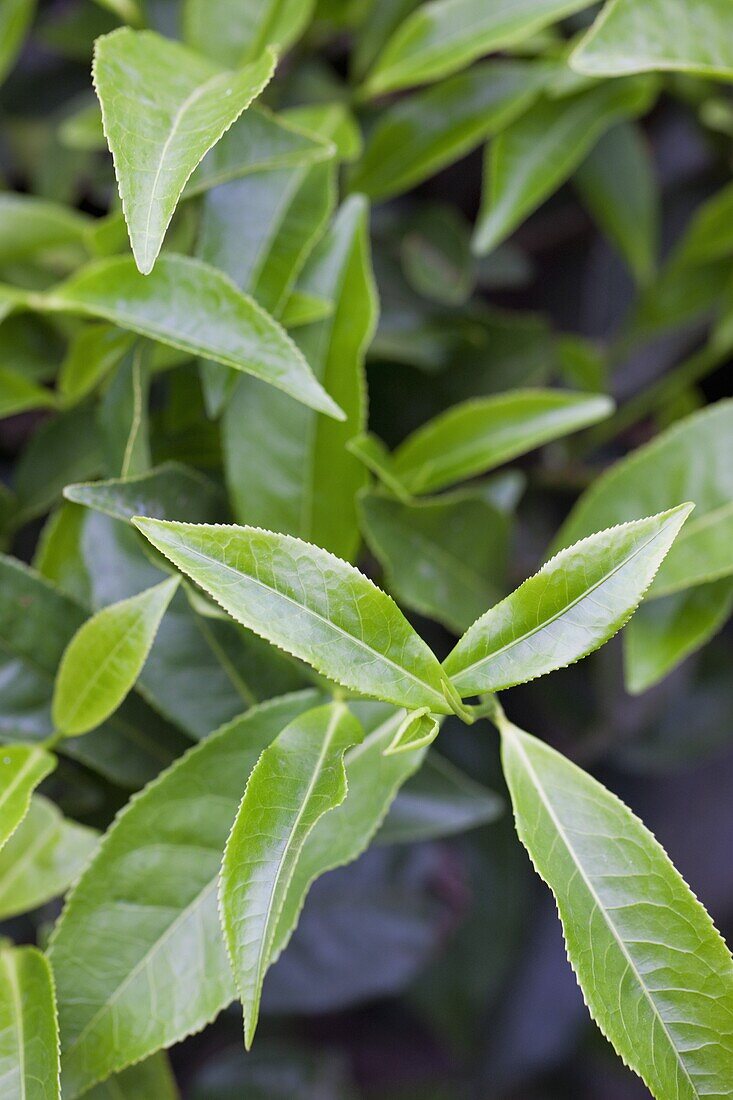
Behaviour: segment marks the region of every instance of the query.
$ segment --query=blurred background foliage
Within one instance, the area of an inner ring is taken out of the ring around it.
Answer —
[[[395,28],[417,6],[414,0],[320,0],[302,36],[286,56],[263,102],[306,126],[316,105],[336,105],[329,136],[337,141],[341,194],[357,189],[372,199],[372,251],[382,314],[368,358],[370,430],[392,448],[424,421],[465,398],[546,383],[613,395],[619,411],[601,425],[514,462],[471,507],[486,509],[483,605],[507,592],[538,567],[575,500],[605,467],[703,406],[730,395],[733,99],[726,84],[682,74],[638,78],[625,104],[604,102],[610,83],[587,81],[563,65],[568,44],[598,13],[592,6],[507,50],[500,107],[492,62],[480,61],[418,91],[398,89],[368,99],[358,88]],[[297,936],[265,984],[264,1019],[254,1052],[244,1056],[236,1010],[171,1052],[183,1094],[194,1100],[387,1100],[484,1098],[630,1100],[647,1094],[594,1030],[568,965],[553,905],[515,839],[505,810],[486,790],[502,790],[494,736],[448,720],[441,738],[442,767],[457,766],[454,785],[424,776],[401,794],[386,837],[353,865],[325,876],[312,890]],[[510,715],[598,774],[643,817],[704,901],[724,934],[733,935],[733,799],[731,580],[723,578],[645,606],[634,645],[651,666],[637,695],[625,688],[621,637],[583,663],[511,692]],[[103,387],[98,405],[73,358],[89,361],[82,341],[111,337],[76,320],[16,313],[0,324],[0,508],[6,549],[31,562],[86,606],[99,607],[155,582],[155,571],[128,528],[60,499],[63,486],[115,470],[120,394]],[[45,289],[77,266],[85,249],[105,252],[127,247],[115,211],[115,184],[88,75],[93,41],[127,14],[125,0],[47,0],[38,4],[17,58],[8,39],[0,45],[0,61],[8,70],[0,102],[0,282],[32,290]],[[180,595],[165,651],[123,709],[144,741],[134,749],[118,729],[71,743],[62,767],[43,787],[71,818],[99,828],[159,768],[236,710],[195,645],[195,614]],[[226,423],[208,415],[197,366],[174,355],[154,377],[149,400],[152,461],[181,460],[223,484],[227,458]],[[361,566],[393,592],[441,656],[475,611],[417,582],[403,540],[420,517],[364,510]],[[579,112],[560,143],[565,161],[551,182],[549,151],[525,208],[507,126],[522,118],[532,140],[546,139],[571,111]],[[84,216],[84,244],[73,224],[57,225],[30,248],[18,218],[2,216],[11,191],[35,195]],[[502,226],[483,194],[484,161],[505,156],[510,209]],[[264,696],[300,684],[300,672],[248,645],[248,669],[261,658]],[[196,201],[180,206],[166,246],[185,252],[197,237]],[[145,19],[171,36],[181,28],[179,0],[147,0]],[[309,168],[310,205],[331,216],[330,166]],[[17,939],[34,938],[58,909],[52,904],[6,925]],[[188,676],[187,705],[209,692],[216,702],[177,721],[176,696]],[[208,619],[220,646],[241,653],[239,628]],[[460,495],[437,520],[461,542]],[[268,179],[251,175],[245,201],[265,208]],[[62,401],[65,371],[73,397]]]

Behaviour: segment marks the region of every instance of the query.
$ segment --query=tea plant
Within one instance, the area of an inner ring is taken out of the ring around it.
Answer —
[[[502,799],[444,757],[498,752],[518,837],[556,901],[568,956],[591,1016],[618,1054],[659,1100],[733,1096],[733,959],[711,919],[643,822],[580,764],[584,738],[572,730],[564,754],[507,718],[498,694],[576,664],[623,631],[625,687],[634,696],[661,682],[722,629],[733,605],[733,400],[706,401],[732,350],[733,190],[711,188],[660,265],[660,186],[645,135],[659,113],[692,112],[711,164],[730,163],[733,12],[724,0],[609,0],[601,12],[586,0],[239,0],[83,0],[36,9],[33,0],[0,0],[4,191],[0,192],[0,406],[5,454],[19,452],[0,500],[0,906],[0,1078],[3,1097],[165,1100],[177,1093],[165,1050],[206,1028],[232,1002],[240,1003],[249,1058],[271,969],[288,948],[315,882],[375,846],[447,837],[499,818]],[[617,333],[602,341],[554,331],[534,312],[505,308],[512,293],[546,277],[529,260],[532,226],[562,227],[564,185],[572,180],[586,213],[620,257],[631,303]],[[486,146],[483,191],[472,232],[463,183],[478,147]],[[631,390],[616,371],[652,347],[658,369]],[[613,748],[623,688],[611,679],[603,735]],[[537,694],[518,697],[517,712],[548,724]],[[276,1098],[253,1069],[232,1087]],[[477,890],[509,895],[513,870]],[[298,1095],[325,1095],[312,1080]]]

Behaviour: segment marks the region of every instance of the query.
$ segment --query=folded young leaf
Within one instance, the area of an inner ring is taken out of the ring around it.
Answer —
[[[3,948],[0,952],[0,1077],[4,1096],[11,1100],[60,1100],[58,1032],[53,980],[49,965],[44,956],[34,947]]]
[[[354,567],[319,548],[289,536],[254,528],[219,525],[195,525],[136,518],[133,522],[157,549],[208,593],[237,621],[281,648],[312,665],[317,671],[357,692],[413,709],[426,706],[436,713],[451,713],[441,686],[441,666],[431,651],[409,624],[392,600]]]
[[[352,704],[351,708],[365,731],[364,740],[347,750],[344,759],[348,792],[344,801],[321,818],[307,837],[297,861],[272,941],[270,963],[274,963],[286,946],[296,926],[310,887],[317,878],[328,871],[350,863],[364,852],[385,818],[399,790],[418,770],[426,758],[426,748],[416,748],[415,752],[386,756],[385,751],[402,721],[403,712],[384,704],[369,702]]]
[[[199,471],[176,462],[169,462],[136,477],[124,478],[68,485],[63,491],[66,499],[121,520],[129,521],[134,515],[163,519],[176,519],[191,522],[213,522],[220,518],[225,508],[224,495],[217,485]]]
[[[102,841],[95,857],[70,895],[49,947],[59,998],[64,1094],[71,1100],[102,1079],[199,1030],[237,996],[219,924],[216,890],[222,854],[248,775],[263,750],[287,724],[319,702],[313,691],[270,702],[247,713],[191,750],[126,806]]]
[[[574,172],[603,133],[618,120],[635,116],[648,108],[654,88],[647,77],[601,84],[570,97],[541,100],[501,134],[487,151],[484,193],[473,244],[476,253],[483,256],[499,244]]]
[[[64,652],[56,679],[52,709],[54,723],[61,732],[68,736],[85,733],[99,725],[114,712],[135,684],[153,643],[162,618],[178,586],[179,578],[173,577],[135,596],[104,608],[86,622],[74,636]]]
[[[506,513],[495,505],[491,498],[491,485],[469,488],[432,499],[404,503],[383,492],[362,492],[359,501],[362,531],[370,548],[384,568],[389,590],[399,602],[443,623],[458,636],[506,591],[505,580],[511,523]]]
[[[530,680],[581,659],[608,641],[632,616],[693,506],[688,503],[661,514],[595,534],[556,555],[538,572],[472,626],[445,661],[444,668],[462,697],[501,689]]]
[[[427,747],[435,740],[440,728],[439,721],[429,713],[425,707],[417,711],[408,712],[396,731],[392,741],[384,750],[385,755],[392,755]]]
[[[192,50],[150,31],[133,31],[125,26],[96,40],[93,69],[95,88],[101,104],[104,129],[113,157],[125,217],[137,266],[144,275],[151,272],[179,198],[188,178],[207,152],[270,80],[275,66],[275,54],[269,49],[249,65],[237,72],[222,72]]]
[[[347,414],[343,422],[324,419],[284,399],[271,389],[242,378],[225,411],[222,427],[225,468],[237,521],[294,534],[349,560],[357,554],[359,539],[355,497],[367,478],[360,462],[345,449],[350,438],[363,429],[366,415],[364,357],[376,323],[377,305],[368,240],[368,209],[362,197],[353,196],[345,201],[327,232],[315,248],[301,276],[300,286],[334,303],[330,316],[297,332],[296,341],[321,384]]]
[[[662,680],[680,663],[703,646],[722,629],[733,611],[733,579],[725,578],[655,600],[648,600],[639,609],[624,632],[624,679],[626,690],[632,695],[641,694]]]
[[[489,5],[483,0],[430,0],[407,18],[389,40],[366,82],[365,92],[374,95],[446,76],[466,66],[478,57],[518,43],[565,16],[589,6],[589,0],[494,0]]]
[[[608,0],[605,8],[571,56],[570,64],[576,71],[594,76],[615,76],[653,70],[685,72],[726,79],[733,79],[733,46],[730,33],[730,11],[727,0],[645,0],[641,4],[631,0]]]
[[[733,569],[733,554],[729,536],[733,495],[733,466],[729,443],[733,435],[733,400],[719,402],[678,422],[650,442],[619,461],[597,479],[576,504],[555,540],[555,549],[567,546],[595,530],[639,517],[689,500],[695,503],[696,511],[679,544],[673,547],[650,592],[650,596],[662,595],[729,574]]]
[[[262,986],[278,921],[296,865],[307,836],[323,815],[344,801],[347,790],[343,753],[362,738],[362,728],[341,702],[309,711],[289,724],[263,753],[252,771],[224,853],[220,881],[219,898],[222,926],[243,1008],[245,1047],[250,1049],[257,1024]]]
[[[193,47],[222,65],[238,67],[252,60],[270,43],[283,52],[299,37],[311,19],[315,0],[259,0],[256,4],[243,6],[240,0],[183,0],[183,28],[185,40]]]
[[[547,69],[543,64],[514,61],[489,61],[421,93],[402,99],[380,111],[377,123],[369,135],[365,150],[349,179],[351,189],[363,192],[373,199],[384,199],[402,193],[468,153],[483,140],[502,129],[516,118],[534,100],[547,76]]]
[[[396,477],[411,493],[427,493],[487,471],[548,442],[581,429],[609,415],[614,406],[608,397],[548,390],[519,390],[508,394],[471,400],[455,406],[421,427],[397,448],[393,456],[393,465]]]
[[[695,898],[654,837],[620,800],[557,752],[504,720],[501,725],[503,766],[512,798],[518,833],[534,865],[555,894],[570,960],[592,1017],[626,1063],[639,1074],[657,1100],[726,1096],[733,1078],[733,960],[702,905]]]
[[[58,286],[42,300],[47,308],[101,318],[196,356],[206,357],[264,380],[310,406],[338,419],[342,413],[316,380],[303,357],[283,329],[251,299],[239,291],[225,274],[198,260],[173,254],[162,255],[151,275],[143,277],[129,258],[112,258],[91,263],[66,282]]]
[[[96,831],[64,818],[54,803],[36,794],[31,800],[28,812],[13,835],[0,853],[0,919],[4,920],[32,910],[62,894],[77,877],[96,846],[98,838]]]
[[[4,845],[20,824],[28,811],[33,790],[56,768],[56,758],[38,745],[5,745],[0,748],[0,848]]]

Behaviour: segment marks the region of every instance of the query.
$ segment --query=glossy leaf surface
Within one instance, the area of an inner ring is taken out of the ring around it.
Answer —
[[[58,1036],[53,981],[48,962],[35,947],[3,948],[0,952],[0,1078],[4,1096],[11,1100],[60,1100],[59,1075]]]
[[[428,493],[491,469],[547,442],[592,424],[608,415],[613,408],[608,398],[556,391],[521,390],[510,394],[468,401],[449,410],[423,426],[400,445],[393,457],[396,476],[412,493]]]
[[[499,690],[534,678],[577,661],[605,643],[626,623],[645,593],[692,507],[683,505],[672,511],[597,533],[557,555],[510,596],[490,610],[469,629],[445,662],[445,669],[462,696]]]
[[[428,706],[439,714],[451,712],[442,692],[440,666],[430,650],[409,625],[393,602],[356,569],[325,551],[289,536],[248,527],[191,525],[140,519],[134,522],[147,539],[173,563],[212,596],[233,618],[283,649],[313,665],[316,670],[354,690],[408,707]]]
[[[224,853],[219,895],[222,926],[244,1012],[245,1047],[250,1048],[257,1024],[262,986],[278,921],[299,856],[308,835],[322,816],[345,800],[347,789],[343,753],[363,737],[361,728],[342,703],[309,711],[289,724],[261,756],[251,774]]]
[[[229,725],[186,755],[127,806],[107,834],[92,862],[70,896],[49,950],[59,997],[64,1090],[72,1099],[101,1079],[203,1027],[237,995],[219,924],[216,893],[221,857],[248,775],[262,751],[289,722],[314,705],[315,694],[306,693],[270,703]],[[110,936],[119,947],[110,955]]]
[[[119,705],[134,685],[146,660],[161,621],[178,585],[178,578],[170,578],[153,588],[105,608],[89,619],[75,635],[63,655],[56,680],[52,711],[55,725],[67,736],[84,733],[101,724]]]
[[[131,259],[119,258],[97,261],[57,288],[47,302],[50,308],[98,317],[197,356],[202,356],[257,376],[328,415],[338,415],[338,409],[316,381],[303,358],[282,328],[252,300],[238,290],[224,274],[195,259],[167,254],[160,259],[151,275],[144,277],[137,272]]]
[[[208,151],[269,81],[274,68],[274,55],[268,51],[240,72],[221,72],[197,54],[154,33],[121,28],[96,41],[93,75],[95,86],[101,105],[105,132],[114,160],[120,193],[135,258],[141,273],[148,274],[152,269],[179,198],[189,176]]]
[[[726,0],[646,0],[642,5],[630,0],[609,0],[603,11],[571,57],[571,65],[580,72],[595,76],[614,76],[652,70],[670,70],[733,79],[733,46],[730,41],[729,10]]]
[[[28,812],[0,854],[0,919],[5,919],[31,910],[62,894],[76,878],[96,846],[98,837],[96,831],[64,818],[53,803],[42,796],[36,794],[31,800]]]
[[[555,894],[570,959],[592,1016],[622,1057],[641,1076],[657,1100],[724,1095],[733,1072],[733,960],[708,916],[650,832],[614,795],[555,751],[509,723],[502,724],[502,757],[519,833],[536,869]]]
[[[553,22],[587,6],[587,0],[497,0],[489,5],[479,0],[430,0],[407,18],[388,41],[366,83],[366,90],[373,95],[445,76],[465,66],[482,55],[519,43]]]
[[[733,501],[733,463],[731,459],[731,439],[733,435],[733,401],[721,401],[705,410],[685,418],[607,470],[579,500],[556,539],[555,547],[567,545],[595,530],[690,500],[697,506],[679,546],[674,546],[649,595],[660,595],[730,573],[733,563],[727,532],[730,528],[730,512]]]

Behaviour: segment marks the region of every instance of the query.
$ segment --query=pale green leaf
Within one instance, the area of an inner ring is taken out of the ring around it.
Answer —
[[[64,893],[85,865],[97,843],[96,831],[64,818],[54,804],[37,794],[31,801],[27,814],[0,854],[0,920],[30,911]]]
[[[38,745],[0,745],[0,847],[5,844],[20,824],[28,811],[33,790],[53,771],[56,765],[55,757]]]
[[[733,611],[733,581],[727,578],[706,584],[656,600],[646,602],[637,612],[624,632],[624,676],[626,689],[632,694],[641,694],[666,677],[677,665],[699,649],[721,630]]]
[[[237,621],[291,654],[305,660],[324,675],[360,693],[414,709],[427,705],[437,713],[450,713],[441,685],[441,669],[434,655],[409,624],[392,600],[356,569],[322,549],[286,535],[249,527],[194,525],[137,518],[134,523],[158,550],[206,591]]]
[[[125,807],[101,842],[97,853],[69,898],[49,948],[59,998],[64,1097],[72,1100],[93,1084],[204,1027],[237,995],[220,928],[216,894],[221,858],[247,777],[262,751],[288,723],[317,703],[317,696],[310,692],[267,703],[227,726],[190,751]]]
[[[268,45],[275,46],[281,54],[297,40],[310,21],[316,0],[259,0],[255,3],[244,4],[239,0],[183,0],[183,28],[185,41],[193,48],[210,57],[219,64],[236,68],[252,60]]]
[[[224,496],[218,486],[197,470],[171,461],[138,476],[69,485],[64,490],[65,498],[117,519],[129,521],[134,515],[163,519],[177,519],[192,522],[214,522],[221,517],[225,507]]]
[[[568,545],[595,530],[642,516],[689,500],[695,503],[696,510],[679,543],[673,547],[650,592],[650,596],[661,595],[723,576],[733,570],[733,554],[729,537],[731,510],[733,503],[733,465],[730,442],[733,437],[733,400],[719,402],[678,422],[649,443],[619,461],[594,482],[578,502],[555,540],[555,548]]]
[[[510,525],[506,516],[492,501],[489,486],[459,491],[432,499],[405,503],[382,492],[362,493],[359,501],[362,529],[367,543],[384,568],[389,590],[401,603],[441,622],[458,635],[505,592],[504,578],[508,557]]]
[[[365,92],[374,95],[446,76],[466,66],[480,56],[520,43],[557,20],[589,6],[588,0],[492,0],[491,4],[482,0],[430,0],[409,16],[388,41],[365,85]]]
[[[134,31],[124,26],[97,40],[95,47],[93,78],[102,109],[104,130],[114,160],[122,204],[137,265],[144,274],[151,272],[177,203],[188,178],[204,156],[271,79],[276,59],[270,50],[238,72],[222,72],[198,54],[151,31]]]
[[[624,256],[638,282],[645,283],[650,279],[655,268],[658,240],[660,195],[648,146],[638,126],[624,121],[604,135],[576,173],[574,179],[583,200],[601,228]]]
[[[564,930],[568,954],[592,1017],[626,1063],[641,1076],[657,1100],[726,1097],[733,1079],[733,960],[702,905],[697,901],[653,836],[620,800],[554,750],[504,720],[502,724],[502,758],[520,836],[537,871],[554,892]]]
[[[641,600],[693,506],[684,504],[671,511],[596,533],[555,556],[517,590],[479,619],[464,635],[443,665],[458,691],[464,696],[494,691],[522,683],[579,660],[601,646],[626,623]]]
[[[731,35],[731,11],[727,0],[627,0],[608,0],[606,7],[571,56],[570,63],[576,71],[596,76],[614,76],[654,70],[686,72],[733,80],[733,39]]]
[[[226,409],[222,425],[225,470],[236,520],[296,535],[349,560],[356,555],[359,543],[355,496],[366,480],[362,464],[346,450],[346,443],[365,426],[366,408],[364,357],[374,329],[377,306],[370,259],[367,208],[362,198],[353,195],[342,207],[332,225],[314,251],[301,278],[300,286],[335,303],[329,317],[298,330],[296,341],[319,382],[346,413],[346,420],[338,422],[314,415],[259,384],[242,379]]]
[[[224,274],[194,258],[170,254],[162,256],[150,276],[139,275],[131,259],[117,258],[96,261],[59,286],[43,300],[46,308],[101,318],[196,356],[206,357],[262,379],[328,415],[339,416],[339,410],[317,382],[304,359],[283,329],[251,299],[240,292]]]
[[[544,65],[511,61],[490,61],[441,83],[435,87],[403,99],[383,109],[379,114],[377,123],[369,135],[363,155],[350,176],[350,186],[374,199],[384,199],[404,192],[468,153],[490,135],[497,133],[524,111],[536,96],[546,77]]]
[[[86,233],[92,223],[90,218],[69,208],[29,195],[2,192],[0,196],[0,262],[5,263],[31,257],[38,259],[40,255],[71,245],[78,246],[82,244]],[[4,38],[0,28],[0,41]],[[0,25],[3,18],[0,8]]]
[[[0,1085],[4,1100],[60,1100],[58,1034],[53,979],[48,963],[40,951],[33,947],[6,948],[0,950],[0,1066]]]
[[[177,588],[179,578],[171,578],[152,588],[103,609],[86,622],[76,633],[64,652],[56,679],[52,709],[53,720],[57,728],[67,736],[82,734],[99,725],[114,712],[135,684],[149,653],[162,618]]]
[[[252,771],[224,853],[219,892],[222,926],[243,1008],[245,1045],[249,1050],[256,1029],[262,986],[268,966],[277,924],[300,853],[310,832],[322,816],[344,801],[348,789],[343,759],[345,751],[362,738],[362,729],[343,704],[315,708],[296,719],[265,750]]]
[[[485,254],[498,245],[575,171],[603,133],[620,120],[640,114],[648,108],[654,89],[646,77],[626,81],[606,82],[567,98],[541,100],[499,135],[487,152],[484,192],[474,240],[474,249],[479,254]]]
[[[428,493],[489,470],[550,441],[579,430],[609,415],[614,405],[607,397],[548,390],[518,390],[511,393],[467,401],[448,410],[420,428],[398,447],[393,456],[394,471],[400,482],[412,493]]]

